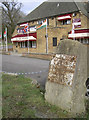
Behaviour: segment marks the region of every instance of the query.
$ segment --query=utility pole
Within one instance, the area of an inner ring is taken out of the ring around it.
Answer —
[[[46,20],[46,52],[48,55],[48,38],[47,27],[47,18]]]
[[[6,52],[8,52],[8,48],[7,41],[7,28],[6,26],[4,34],[4,38],[6,46]]]

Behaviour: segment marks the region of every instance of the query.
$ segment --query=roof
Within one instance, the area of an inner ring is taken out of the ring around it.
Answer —
[[[63,2],[67,0],[55,0],[56,1],[58,2],[50,2],[51,1],[49,0],[45,2],[44,2],[35,9],[24,18],[21,19],[18,23],[18,24],[27,22],[37,20],[44,18],[46,18],[60,15],[65,14],[76,12],[79,12],[77,11],[82,10],[84,14],[86,14],[87,17],[87,12],[82,3],[81,1],[81,3],[79,2],[80,3],[76,2],[78,3],[71,1],[73,2]],[[52,0],[51,0],[52,1],[54,1]]]
[[[76,4],[78,8],[83,14],[89,18],[89,2],[86,3],[82,2],[76,2]]]

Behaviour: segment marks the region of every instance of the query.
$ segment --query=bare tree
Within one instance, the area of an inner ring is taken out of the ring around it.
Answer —
[[[17,23],[22,16],[21,12],[22,13],[21,11],[22,3],[20,3],[15,0],[11,0],[11,2],[7,2],[7,1],[2,2],[2,20],[3,30],[6,26],[8,29],[8,38],[10,41],[13,32],[15,28]]]

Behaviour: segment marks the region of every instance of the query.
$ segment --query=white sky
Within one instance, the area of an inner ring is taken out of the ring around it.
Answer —
[[[21,10],[25,13],[28,14],[29,13],[42,3],[43,1],[47,1],[45,0],[18,0],[19,3],[20,1],[23,5]]]
[[[37,7],[43,2],[48,0],[17,0],[19,2],[23,3],[22,10],[24,13],[28,14],[29,13]],[[63,0],[63,1],[66,1],[66,2],[71,2],[71,0]],[[81,2],[81,0],[75,0],[76,2]],[[55,2],[55,0],[49,0],[50,2],[52,1]],[[82,0],[82,1],[89,1],[89,0]],[[57,1],[57,0],[56,0]],[[62,1],[62,0],[61,1]]]
[[[42,2],[47,1],[47,0],[14,0],[20,2],[23,4],[23,5],[21,10],[26,14],[30,13],[30,12],[40,5]],[[76,0],[74,1],[80,2],[81,0]],[[72,0],[64,0],[70,2]],[[55,0],[52,0],[52,1],[56,2],[55,1]],[[0,0],[0,2],[2,1],[4,0]],[[6,1],[10,1],[12,0],[8,0]],[[82,0],[84,1],[85,1],[87,0]],[[49,0],[50,2],[51,0]],[[57,1],[58,0],[56,0],[56,1]],[[88,1],[89,1],[89,0],[88,0]]]

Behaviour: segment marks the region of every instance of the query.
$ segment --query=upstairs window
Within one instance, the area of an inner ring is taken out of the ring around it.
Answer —
[[[47,19],[47,25],[49,25],[49,19]]]
[[[64,14],[66,15],[62,15],[58,16],[57,20],[58,18],[58,22],[59,20],[63,26],[64,25],[71,24],[71,20],[72,14]]]
[[[71,20],[62,20],[61,23],[62,25],[66,25],[71,24]]]
[[[37,24],[40,25],[46,20],[46,19],[42,20],[37,21]],[[47,25],[49,25],[49,19],[47,18]]]
[[[73,13],[72,16],[74,17],[78,14],[75,13]]]
[[[43,23],[43,20],[40,20],[36,23],[40,25]]]

